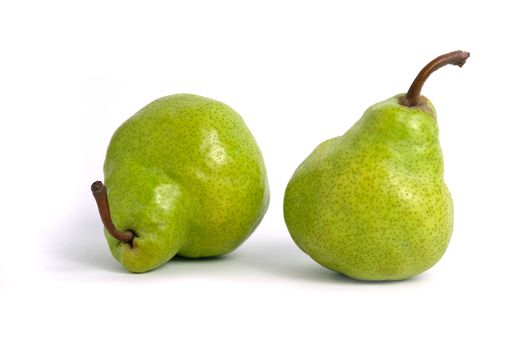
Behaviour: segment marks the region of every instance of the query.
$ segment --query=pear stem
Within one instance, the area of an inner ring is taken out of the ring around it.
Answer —
[[[114,224],[111,217],[108,200],[107,194],[107,190],[104,184],[100,181],[95,181],[91,186],[91,190],[94,197],[96,201],[100,216],[103,223],[107,231],[116,239],[125,243],[132,245],[132,241],[135,236],[134,232],[130,231],[122,231],[117,229]]]
[[[403,106],[412,107],[420,105],[420,96],[423,85],[429,76],[434,72],[442,67],[450,64],[462,67],[470,55],[468,52],[458,50],[439,56],[426,65],[419,73],[413,82],[404,98],[400,102]]]

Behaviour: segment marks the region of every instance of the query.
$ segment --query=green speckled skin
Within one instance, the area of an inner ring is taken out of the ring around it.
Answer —
[[[342,136],[331,139],[319,145],[298,168],[291,179],[286,190],[284,204],[284,213],[287,226],[294,240],[301,249],[323,266],[356,279],[369,280],[398,280],[405,279],[425,271],[437,262],[446,250],[453,229],[453,202],[443,179],[443,158],[438,139],[438,129],[434,108],[428,100],[425,108],[409,108],[398,104],[399,95],[370,107],[353,127]]]
[[[133,241],[133,247],[115,239],[106,232],[106,236],[113,256],[131,272],[143,272],[156,268],[177,254],[191,258],[215,256],[229,253],[241,244],[254,230],[262,219],[268,207],[269,193],[265,167],[261,153],[252,135],[240,116],[225,104],[199,96],[187,94],[179,94],[161,98],[144,107],[116,130],[109,145],[104,166],[105,180],[112,217],[116,227],[122,230],[133,230],[137,235]]]

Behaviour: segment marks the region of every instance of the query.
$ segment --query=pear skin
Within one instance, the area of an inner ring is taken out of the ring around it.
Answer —
[[[286,189],[284,201],[284,216],[289,231],[293,239],[302,250],[321,265],[356,279],[377,281],[386,280],[402,280],[419,274],[436,264],[447,248],[453,230],[453,202],[444,180],[444,165],[435,110],[430,101],[420,94],[422,84],[433,71],[446,64],[462,65],[468,56],[465,52],[457,51],[439,57],[424,68],[407,94],[400,94],[370,107],[349,131],[343,135],[321,143],[295,171]]]
[[[190,94],[179,94],[160,98],[143,108],[116,130],[109,145],[104,165],[105,183],[112,221],[117,230],[131,232],[134,238],[127,242],[115,237],[106,225],[105,233],[113,256],[131,272],[145,272],[158,267],[177,255],[194,258],[216,256],[226,254],[234,250],[254,231],[266,212],[269,200],[268,182],[263,158],[254,138],[238,113],[221,102]]]

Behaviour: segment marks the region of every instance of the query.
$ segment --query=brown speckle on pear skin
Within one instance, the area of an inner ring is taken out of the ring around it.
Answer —
[[[164,97],[154,101],[142,109],[120,126],[114,134],[109,145],[104,166],[105,180],[111,212],[116,227],[138,233],[133,242],[133,249],[127,244],[123,244],[110,235],[106,235],[112,253],[129,271],[142,272],[156,268],[172,258],[175,254],[191,258],[215,256],[229,253],[241,244],[254,230],[267,210],[269,198],[269,190],[263,158],[254,138],[239,114],[221,102],[191,94],[178,94]]]
[[[288,184],[285,195],[284,208],[285,220],[292,237],[299,247],[316,261],[328,268],[361,280],[396,280],[405,279],[425,271],[436,263],[446,250],[452,232],[453,220],[453,206],[451,197],[443,179],[443,159],[438,140],[438,128],[435,118],[424,110],[402,106],[397,96],[369,108],[358,122],[345,135],[326,141],[318,146],[299,167]],[[429,103],[429,110],[435,110]]]

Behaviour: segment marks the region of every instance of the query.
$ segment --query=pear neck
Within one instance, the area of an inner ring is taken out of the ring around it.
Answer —
[[[419,73],[416,77],[405,96],[401,99],[400,103],[407,107],[414,107],[423,105],[424,101],[421,97],[421,91],[424,84],[430,75],[437,70],[447,65],[455,65],[462,67],[466,62],[470,55],[468,52],[458,50],[439,56],[427,64]]]

